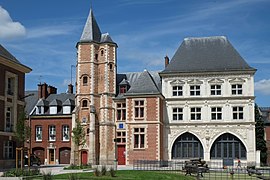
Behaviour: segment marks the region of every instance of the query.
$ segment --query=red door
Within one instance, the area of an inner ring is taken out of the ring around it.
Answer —
[[[125,156],[126,152],[125,151],[125,145],[118,145],[118,165],[125,165],[125,158],[126,160]]]
[[[81,161],[82,165],[87,165],[87,151],[82,151],[81,154]]]

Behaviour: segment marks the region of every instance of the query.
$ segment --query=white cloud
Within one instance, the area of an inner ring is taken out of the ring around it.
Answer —
[[[24,36],[26,34],[26,30],[24,26],[20,23],[18,22],[14,22],[11,18],[9,14],[5,9],[0,6],[0,39],[12,39]]]
[[[255,91],[261,92],[262,93],[266,95],[270,95],[270,79],[265,79],[261,80],[257,82],[255,82]]]

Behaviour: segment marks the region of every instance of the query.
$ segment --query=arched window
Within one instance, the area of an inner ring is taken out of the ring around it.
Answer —
[[[105,55],[104,54],[104,50],[101,50],[101,56]]]
[[[86,101],[88,100],[83,100],[82,103],[82,107],[87,107],[88,102]]]
[[[235,136],[231,134],[227,133],[221,135],[214,143],[211,148],[211,159],[234,159],[238,157],[241,158],[246,158],[246,149],[243,143]]]
[[[88,83],[88,78],[89,77],[85,76],[83,78],[83,86],[86,86]]]
[[[178,159],[195,158],[203,158],[203,148],[201,143],[197,137],[190,133],[184,133],[175,140],[172,150],[172,159]]]

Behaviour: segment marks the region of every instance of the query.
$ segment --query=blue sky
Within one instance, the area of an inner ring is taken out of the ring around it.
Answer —
[[[164,65],[164,56],[167,55],[171,58],[185,37],[193,37],[216,36],[225,35],[241,55],[251,66],[257,69],[255,77],[255,88],[256,102],[261,106],[270,106],[270,10],[270,0],[211,0],[207,1],[195,0],[92,0],[92,5],[95,16],[102,32],[108,32],[118,45],[118,72],[133,72],[147,70],[151,71],[162,70]],[[76,64],[76,50],[75,45],[79,41],[91,4],[90,0],[48,0],[44,1],[30,0],[0,0],[0,43],[25,65],[30,67],[34,70],[26,76],[26,90],[36,90],[38,82],[45,82],[58,88],[58,92],[65,92],[71,80],[71,68],[74,84],[75,69],[70,66]]]

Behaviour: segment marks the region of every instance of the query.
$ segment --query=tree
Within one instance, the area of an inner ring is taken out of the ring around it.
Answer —
[[[85,144],[86,141],[85,136],[85,132],[83,126],[82,126],[80,121],[77,118],[76,120],[76,126],[73,128],[72,133],[73,133],[72,138],[74,142],[75,146],[75,150],[74,151],[76,152],[73,153],[77,152],[77,156],[78,156],[77,159],[79,159],[79,153],[78,151],[80,146]]]
[[[16,127],[15,136],[18,141],[19,141],[21,146],[24,147],[24,142],[28,139],[30,138],[30,128],[28,124],[26,122],[26,113],[24,111],[20,111],[22,112],[19,114],[18,122],[17,120]]]
[[[267,150],[266,143],[265,139],[264,122],[262,118],[262,115],[260,113],[259,108],[256,103],[255,106],[255,119],[256,123],[255,127],[256,135],[256,150],[260,150],[260,159],[261,163],[266,164],[267,158]]]

